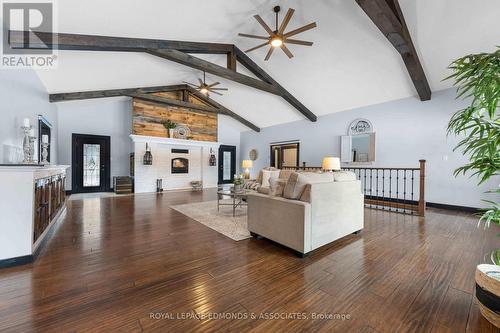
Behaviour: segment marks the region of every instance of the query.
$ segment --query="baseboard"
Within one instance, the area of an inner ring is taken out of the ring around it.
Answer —
[[[65,192],[68,197],[69,195],[73,194],[72,190],[66,190]],[[114,188],[108,188],[108,189],[103,192],[114,192]],[[83,193],[96,193],[94,192],[80,192]]]
[[[23,256],[0,260],[0,268],[5,268],[32,263],[34,259],[34,255],[27,255]]]
[[[455,211],[459,211],[472,213],[476,213],[480,211],[480,209],[479,208],[464,206],[446,204],[429,202],[426,202],[426,206],[429,207],[442,209]]]

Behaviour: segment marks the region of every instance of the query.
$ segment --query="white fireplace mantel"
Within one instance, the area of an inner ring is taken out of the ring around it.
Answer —
[[[157,180],[162,179],[163,190],[178,190],[191,188],[191,181],[202,181],[204,188],[208,188],[217,187],[218,179],[218,169],[217,165],[210,165],[209,161],[212,155],[216,155],[221,144],[218,142],[213,142],[167,138],[138,135],[129,135],[133,142],[135,155],[134,164],[134,184],[136,193],[140,193],[155,192]],[[187,173],[172,173],[172,159],[182,157],[188,160],[189,165]],[[146,143],[152,152],[153,160],[152,165],[143,165],[143,159],[146,149]]]
[[[169,138],[158,137],[150,136],[136,135],[132,134],[130,137],[134,143],[149,143],[147,144],[153,143],[171,145],[185,146],[208,147],[213,148],[217,148],[222,144],[218,142],[201,141],[181,139]]]

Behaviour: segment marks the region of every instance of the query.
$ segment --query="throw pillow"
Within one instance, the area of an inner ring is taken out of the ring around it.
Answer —
[[[284,180],[287,181],[288,181],[288,180],[290,176],[294,171],[292,170],[281,170],[280,173],[279,178]]]
[[[272,177],[279,177],[280,170],[262,170],[262,178],[261,185],[264,187],[270,187],[269,180]]]
[[[258,175],[256,179],[257,182],[261,184],[262,184],[263,172],[263,170],[273,171],[274,170],[279,170],[273,167],[266,167],[260,170]]]
[[[269,195],[273,196],[282,197],[283,195],[284,188],[286,185],[286,181],[283,179],[272,177],[271,177],[269,181],[270,185],[270,190]]]

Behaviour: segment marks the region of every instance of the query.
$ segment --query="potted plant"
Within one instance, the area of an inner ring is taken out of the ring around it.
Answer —
[[[457,98],[463,98],[470,101],[470,105],[454,114],[448,125],[448,134],[464,135],[455,148],[459,150],[469,158],[469,163],[455,170],[454,175],[465,174],[470,172],[472,176],[479,176],[479,185],[500,174],[500,116],[499,112],[500,88],[500,47],[495,52],[469,55],[456,60],[449,67],[454,73],[445,79],[454,79],[454,84],[457,88]],[[500,249],[494,249],[491,255],[492,265],[479,265],[476,270],[476,296],[479,300],[481,313],[495,326],[500,327]],[[483,224],[484,228],[488,228],[493,224],[500,224],[500,204],[493,200],[485,200],[490,207],[481,211],[478,225]],[[493,197],[500,195],[500,187],[487,192]]]
[[[169,119],[167,121],[163,123],[164,126],[167,130],[167,137],[172,138],[173,138],[174,134],[174,129],[176,128],[177,124],[173,122]]]
[[[243,175],[235,175],[233,183],[234,185],[234,191],[237,192],[241,192],[243,189],[244,180]]]

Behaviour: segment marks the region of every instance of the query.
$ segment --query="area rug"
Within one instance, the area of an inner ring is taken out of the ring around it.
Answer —
[[[247,227],[247,207],[245,206],[236,208],[235,217],[232,216],[232,206],[221,206],[219,213],[217,210],[217,201],[205,201],[207,202],[194,203],[171,206],[171,208],[210,228],[236,241],[246,239],[251,237]],[[231,203],[231,200],[223,200],[222,203]]]

